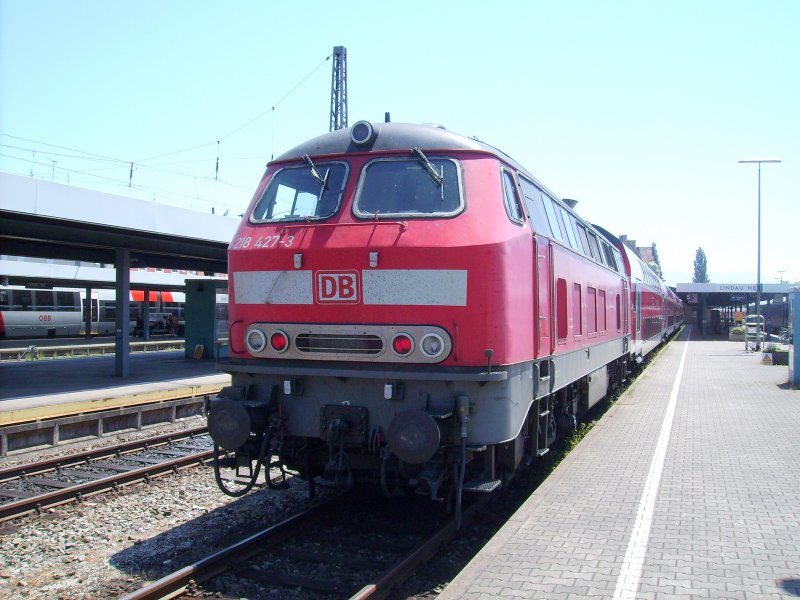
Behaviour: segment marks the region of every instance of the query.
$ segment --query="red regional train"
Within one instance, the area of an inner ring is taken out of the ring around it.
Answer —
[[[263,467],[284,476],[288,468],[308,480],[312,496],[316,476],[340,485],[374,481],[391,497],[409,490],[445,501],[459,512],[463,493],[496,490],[519,466],[545,454],[557,438],[575,428],[578,417],[620,384],[638,361],[680,326],[680,301],[626,243],[584,220],[510,157],[488,145],[437,126],[362,122],[303,143],[270,163],[229,249],[230,358],[220,364],[233,380],[208,406],[209,429],[215,444],[215,471],[220,488],[233,496],[248,492]],[[279,487],[280,476],[266,478],[270,487]],[[231,484],[235,472],[247,485]]]

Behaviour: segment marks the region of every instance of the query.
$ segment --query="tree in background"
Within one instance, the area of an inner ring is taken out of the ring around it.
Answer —
[[[694,263],[694,268],[693,283],[709,283],[710,281],[708,277],[707,266],[707,259],[702,247],[698,247]]]

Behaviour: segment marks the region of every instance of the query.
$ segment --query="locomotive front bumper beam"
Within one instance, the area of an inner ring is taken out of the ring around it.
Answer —
[[[375,370],[362,367],[358,368],[339,368],[321,367],[317,365],[305,366],[261,365],[248,362],[242,363],[231,361],[219,362],[219,367],[222,371],[230,373],[240,373],[287,376],[304,376],[395,380],[399,378],[420,381],[452,381],[495,382],[506,381],[508,377],[508,371],[500,370],[488,372],[447,370],[440,367],[435,371],[421,370],[417,371],[395,370]]]

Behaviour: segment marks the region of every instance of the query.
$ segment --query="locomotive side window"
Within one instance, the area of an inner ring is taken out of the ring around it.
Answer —
[[[579,236],[583,244],[585,254],[590,257],[593,257],[587,231],[585,226],[581,223],[577,223],[577,229],[579,233]]]
[[[577,220],[574,215],[567,212],[565,218],[569,219],[568,227],[570,227],[574,238],[576,243],[576,249],[581,252],[585,255],[589,255],[587,248],[584,244],[579,231]]]
[[[603,249],[607,265],[616,271],[619,271],[618,267],[615,261],[615,256],[611,250],[611,246],[607,243],[603,241],[601,242]]]
[[[320,163],[314,165],[314,170],[307,165],[284,168],[274,174],[258,202],[251,216],[251,221],[262,222],[292,220],[323,219],[331,216],[338,210],[345,184],[348,167],[342,163]]]
[[[523,177],[519,178],[529,216],[532,222],[533,229],[538,233],[552,237],[552,233],[550,227],[543,205],[541,192],[534,184]]]
[[[595,259],[595,260],[601,264],[605,264],[603,260],[602,255],[600,251],[597,238],[595,234],[591,231],[587,231],[587,235],[592,255]]]
[[[523,224],[523,214],[520,200],[515,182],[512,174],[504,169],[502,171],[502,181],[504,197],[504,202],[507,214],[512,221],[518,224]]]
[[[574,334],[577,339],[583,332],[582,325],[582,310],[581,287],[580,283],[573,283],[573,322]]]
[[[356,216],[364,218],[407,216],[448,216],[461,212],[463,205],[459,165],[452,159],[425,157],[427,162],[411,159],[383,159],[375,160],[366,165],[362,173],[354,205],[354,212]]]
[[[576,238],[575,232],[571,220],[571,215],[562,207],[556,204],[556,208],[559,215],[562,218],[563,228],[566,233],[570,246],[574,249],[583,252],[582,248]]]
[[[10,291],[6,290],[0,290],[0,310],[7,311],[9,310],[11,306]]]
[[[562,234],[560,226],[557,219],[553,205],[552,199],[542,192],[542,199],[545,210],[551,229],[554,239],[564,242],[566,237]]]

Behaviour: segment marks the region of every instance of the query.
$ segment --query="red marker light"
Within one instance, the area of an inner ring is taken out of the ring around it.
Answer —
[[[406,334],[397,334],[392,341],[392,347],[395,353],[401,356],[405,356],[411,353],[415,347],[412,338]]]
[[[274,333],[270,337],[270,345],[274,351],[279,352],[283,352],[288,349],[289,344],[289,340],[287,335],[283,331],[279,331]]]

